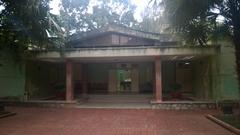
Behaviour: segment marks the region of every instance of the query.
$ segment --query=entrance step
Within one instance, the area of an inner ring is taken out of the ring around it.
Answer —
[[[150,103],[118,103],[114,102],[116,103],[104,102],[87,102],[83,104],[79,104],[76,108],[94,108],[105,109],[103,108],[110,109],[151,109],[151,107]]]
[[[87,102],[90,103],[149,103],[152,98],[152,95],[89,95]]]

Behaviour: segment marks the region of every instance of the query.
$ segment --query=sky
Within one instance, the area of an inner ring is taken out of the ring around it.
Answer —
[[[136,11],[134,15],[135,19],[138,19],[136,20],[141,21],[142,17],[141,19],[141,14],[146,6],[148,5],[149,0],[131,0],[131,1],[135,6],[136,4]],[[60,10],[59,5],[61,0],[52,0],[50,3],[50,8],[52,8],[51,12],[50,10],[51,13],[59,15],[59,8]]]

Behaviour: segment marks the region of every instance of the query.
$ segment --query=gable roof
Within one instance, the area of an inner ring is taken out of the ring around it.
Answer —
[[[113,33],[118,34],[130,36],[141,38],[149,39],[152,40],[156,40],[160,42],[175,42],[179,41],[175,36],[168,34],[155,33],[142,31],[138,30],[123,26],[113,25],[109,25],[100,29],[88,32],[81,33],[72,35],[69,39],[69,42],[77,42],[85,40],[90,39],[104,35]]]

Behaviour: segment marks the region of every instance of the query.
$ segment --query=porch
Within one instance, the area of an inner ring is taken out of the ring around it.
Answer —
[[[135,98],[142,95],[148,97],[144,102],[160,103],[168,101],[187,101],[192,102],[213,101],[213,93],[211,83],[211,56],[166,56],[162,57],[125,57],[103,58],[68,59],[66,60],[62,59],[38,61],[28,61],[27,68],[26,93],[28,100],[43,100],[47,101],[56,100],[60,100],[70,102],[83,99],[90,98],[90,101],[100,102],[95,99],[95,97],[100,96],[103,103],[107,101],[108,98],[112,99],[118,97],[128,98],[131,97],[137,102],[142,103],[141,100],[135,100]],[[114,100],[108,100],[112,102]]]

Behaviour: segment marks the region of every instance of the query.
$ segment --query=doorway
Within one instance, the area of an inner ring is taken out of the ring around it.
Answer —
[[[117,92],[124,93],[126,93],[131,92],[132,86],[132,80],[131,75],[132,73],[130,69],[118,69],[117,72]]]

